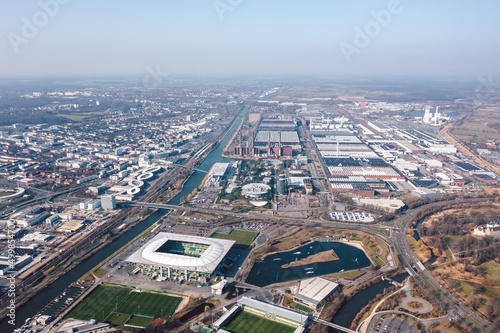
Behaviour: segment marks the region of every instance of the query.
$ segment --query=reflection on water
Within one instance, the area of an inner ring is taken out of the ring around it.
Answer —
[[[275,283],[313,277],[338,272],[342,270],[351,270],[369,266],[370,262],[363,251],[355,247],[341,243],[333,242],[314,242],[286,252],[281,252],[267,256],[264,261],[256,261],[246,280],[247,283],[259,286],[264,286]],[[283,268],[281,266],[294,261],[299,260],[320,252],[328,250],[333,250],[339,258],[339,260],[311,264],[307,264],[295,267]]]
[[[385,288],[391,287],[392,285],[389,281],[385,280],[371,286],[355,295],[355,296],[344,304],[335,315],[332,322],[338,325],[345,327],[349,327],[359,311],[364,307],[379,294],[383,292]],[[409,275],[405,273],[396,276],[392,278],[393,280],[401,283]],[[335,333],[341,333],[341,331],[331,328],[328,332]]]

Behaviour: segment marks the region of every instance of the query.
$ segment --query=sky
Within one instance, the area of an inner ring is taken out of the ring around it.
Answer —
[[[169,75],[209,76],[215,77],[248,75],[267,76],[419,76],[474,77],[500,74],[500,19],[500,0],[470,1],[454,0],[199,0],[6,0],[0,3],[0,77],[72,76]]]

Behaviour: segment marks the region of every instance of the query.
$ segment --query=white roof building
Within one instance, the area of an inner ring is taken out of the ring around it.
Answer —
[[[319,277],[314,277],[316,278],[307,279],[300,282],[299,292],[295,295],[294,300],[314,309],[329,295],[338,287],[338,284]]]
[[[247,184],[242,187],[242,195],[248,198],[258,198],[267,194],[271,189],[272,188],[268,185],[260,183],[250,183],[252,184]]]
[[[184,271],[205,273],[211,275],[219,266],[235,242],[236,241],[219,239],[160,232],[153,238],[130,256],[126,261],[141,264],[143,264],[165,268]],[[169,241],[174,246],[185,246],[189,252],[189,248],[197,247],[193,253],[187,253],[183,254],[176,251],[165,250],[164,247]]]

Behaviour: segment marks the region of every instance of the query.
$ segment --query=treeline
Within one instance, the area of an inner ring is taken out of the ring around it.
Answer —
[[[419,234],[423,236],[432,236],[439,235],[443,234],[456,236],[465,234],[464,228],[469,225],[470,226],[474,226],[479,224],[483,224],[491,221],[488,217],[483,214],[479,212],[478,213],[467,215],[460,215],[450,214],[446,215],[437,223],[431,223],[433,224],[428,226],[421,225],[418,229]]]
[[[471,236],[466,236],[466,237],[454,239],[450,245],[455,253],[458,253],[459,258],[470,258],[473,264],[479,265],[480,264],[492,260],[500,260],[500,243],[495,238],[488,236],[479,238]]]
[[[493,298],[487,308],[486,313],[487,319],[493,322],[495,330],[500,330],[500,298]]]
[[[445,215],[440,221],[429,224],[423,224],[418,227],[418,232],[421,237],[428,237],[426,242],[428,246],[439,249],[440,252],[444,252],[448,247],[460,258],[467,258],[471,259],[471,264],[478,265],[487,261],[500,259],[500,242],[496,239],[490,236],[482,237],[474,237],[470,235],[468,230],[472,229],[473,226],[491,221],[495,212],[489,212],[487,216],[479,211],[474,211],[468,214],[458,213]]]
[[[0,126],[9,126],[16,123],[21,123],[29,125],[45,123],[51,125],[60,125],[68,123],[72,121],[66,118],[54,115],[48,114],[20,114],[18,115],[12,115],[4,116],[0,117]]]

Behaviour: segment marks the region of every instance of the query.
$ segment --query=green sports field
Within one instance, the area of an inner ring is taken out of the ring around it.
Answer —
[[[125,325],[129,325],[133,327],[147,327],[151,322],[153,318],[141,316],[133,315],[126,321]]]
[[[224,239],[230,240],[234,240],[236,245],[248,247],[258,235],[259,233],[254,231],[250,231],[235,229],[234,229],[229,233],[216,232],[210,236],[213,238]]]
[[[67,317],[85,320],[94,319],[100,321],[110,322],[114,325],[123,326],[132,314],[156,317],[167,317],[173,313],[182,299],[180,298],[152,292],[136,292],[129,288],[112,285],[101,285],[94,290],[89,296],[70,313]]]
[[[284,324],[275,322],[259,316],[244,311],[236,317],[227,325],[223,329],[230,332],[237,333],[292,333],[295,331],[296,327],[289,326]]]

